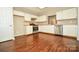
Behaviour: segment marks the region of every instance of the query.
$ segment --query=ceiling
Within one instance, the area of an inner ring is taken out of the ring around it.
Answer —
[[[42,8],[36,7],[14,7],[13,9],[18,11],[22,11],[23,12],[32,14],[37,16],[46,15],[55,15],[56,12],[61,11],[63,10],[73,8],[71,7],[47,7],[40,9]]]

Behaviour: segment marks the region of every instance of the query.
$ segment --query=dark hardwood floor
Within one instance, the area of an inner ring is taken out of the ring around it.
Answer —
[[[74,39],[60,36],[53,35],[42,33],[38,33],[34,34],[26,36],[20,36],[16,37],[16,39],[12,41],[8,41],[6,42],[0,43],[0,51],[3,52],[75,52],[79,50],[77,49],[79,49],[77,45],[77,41]]]

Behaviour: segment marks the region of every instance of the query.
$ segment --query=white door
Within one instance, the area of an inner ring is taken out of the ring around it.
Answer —
[[[12,8],[10,7],[0,7],[0,42],[10,40],[14,38],[13,35],[13,17]]]
[[[17,36],[24,35],[25,33],[24,21],[24,17],[22,16],[15,16],[13,17],[14,21],[14,35]]]

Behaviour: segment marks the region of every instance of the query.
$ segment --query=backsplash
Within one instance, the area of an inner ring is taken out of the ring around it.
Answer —
[[[46,22],[37,22],[34,24],[41,25],[48,25],[48,21],[44,21]]]

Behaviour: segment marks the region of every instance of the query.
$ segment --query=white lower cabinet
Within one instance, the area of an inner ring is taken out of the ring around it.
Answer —
[[[54,25],[45,25],[43,26],[39,26],[39,32],[43,32],[50,33],[54,33]]]
[[[77,37],[77,25],[63,25],[63,29],[62,27],[63,31],[63,34],[62,35],[70,36]],[[37,27],[39,28],[38,32],[42,32],[55,34],[55,26],[53,25],[42,25],[41,27],[41,25]],[[33,33],[33,26],[26,26],[26,35]]]
[[[29,34],[33,33],[33,27],[31,26],[26,26],[26,35]]]
[[[77,37],[77,25],[63,25],[63,35],[72,36]]]

